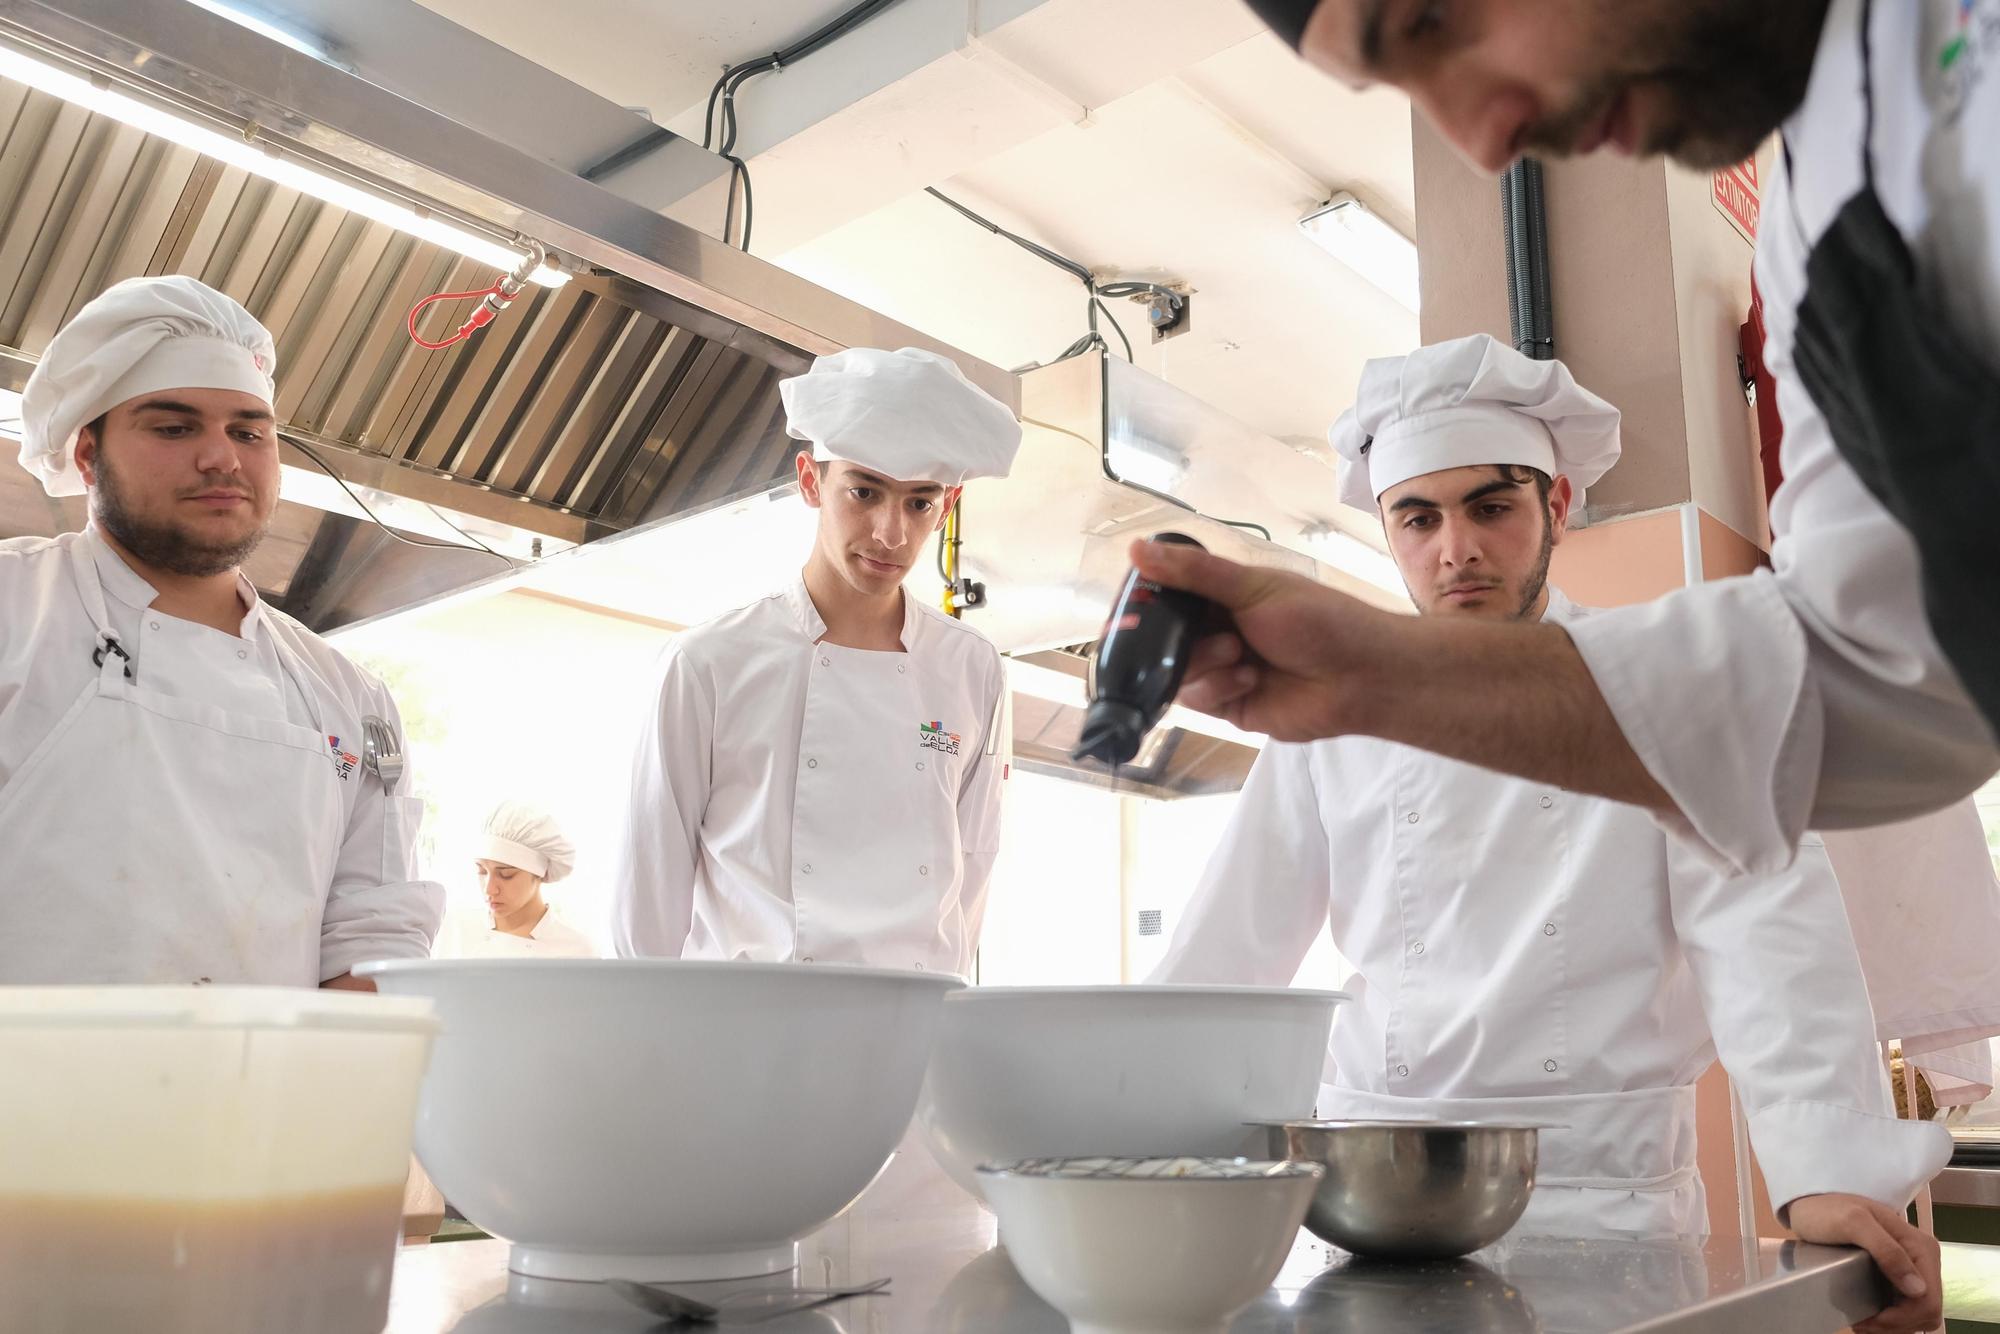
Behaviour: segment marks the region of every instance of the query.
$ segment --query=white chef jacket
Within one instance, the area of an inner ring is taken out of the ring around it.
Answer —
[[[903,654],[821,644],[826,627],[800,578],[784,591],[677,636],[667,650],[635,755],[631,805],[614,883],[613,938],[619,955],[846,963],[970,973],[998,844],[1001,786],[1007,764],[1003,670],[996,648],[978,632],[904,594]]]
[[[1680,807],[1668,823],[1738,868],[1768,870],[1787,863],[1801,830],[1888,822],[1938,809],[1970,792],[2000,765],[1993,734],[1962,689],[1931,635],[1921,599],[1916,545],[1846,464],[1793,368],[1793,341],[1811,247],[1862,183],[1859,0],[1831,0],[1804,103],[1785,126],[1797,174],[1778,169],[1763,211],[1755,266],[1767,320],[1766,360],[1777,378],[1785,480],[1773,501],[1774,571],[1695,585],[1652,603],[1594,616],[1571,634],[1634,751]],[[1961,31],[1959,0],[1901,0],[1873,5],[1876,190],[1918,264],[1921,280],[1985,362],[2000,367],[2000,63],[2000,0],[1972,0]],[[1970,45],[1947,73],[1941,52],[1962,33]]]
[[[589,959],[599,956],[593,941],[561,918],[551,906],[525,937],[497,930],[486,912],[467,913],[447,912],[436,946],[435,957],[449,959],[490,958],[556,958]]]
[[[1778,1208],[1805,1194],[1842,1190],[1901,1205],[1949,1156],[1949,1139],[1938,1126],[1895,1121],[1864,984],[1837,885],[1815,839],[1789,868],[1748,883],[1728,878],[1633,807],[1542,786],[1374,738],[1348,737],[1302,745],[1268,743],[1153,981],[1287,986],[1324,924],[1355,973],[1334,1024],[1322,1115],[1341,1089],[1408,1100],[1413,1114],[1448,1103],[1446,1118],[1466,1116],[1465,1100],[1568,1100],[1525,1118],[1607,1130],[1565,1175],[1591,1178],[1692,1176],[1691,1093],[1679,1101],[1686,1124],[1672,1132],[1673,1100],[1594,1111],[1608,1096],[1691,1086],[1720,1053],[1741,1091],[1759,1161]],[[1546,620],[1569,627],[1591,615],[1551,588]],[[1510,1115],[1506,1103],[1474,1109],[1490,1119]],[[1621,1157],[1640,1166],[1606,1170],[1598,1160]]]
[[[406,772],[394,794],[358,766],[363,717],[374,715],[400,730],[399,714],[386,688],[296,621],[264,605],[246,579],[239,584],[246,611],[238,637],[149,609],[157,592],[91,529],[50,539],[22,538],[0,542],[0,803],[0,818],[10,818],[24,796],[16,782],[35,782],[40,750],[101,670],[91,662],[96,631],[76,574],[78,557],[94,568],[112,628],[137,664],[137,683],[149,692],[216,707],[233,716],[324,729],[328,769],[339,773],[338,848],[316,912],[301,913],[294,936],[250,938],[211,906],[183,900],[168,913],[122,914],[114,902],[89,920],[89,940],[69,939],[71,923],[59,921],[64,896],[102,893],[103,886],[0,886],[0,981],[195,981],[174,971],[181,960],[201,960],[208,980],[316,985],[370,959],[427,956],[443,909],[442,887],[415,874],[414,847],[423,809]],[[171,835],[133,854],[148,870],[134,897],[183,883],[176,841],[201,842],[200,809],[203,801],[265,808],[269,829],[305,819],[296,793],[245,787],[230,763],[191,744],[157,773],[138,775],[158,792],[157,803],[183,803],[187,814]],[[75,821],[46,830],[50,840],[116,840],[129,817],[98,805],[86,789],[70,795]],[[150,752],[129,747],[88,760],[127,775]]]

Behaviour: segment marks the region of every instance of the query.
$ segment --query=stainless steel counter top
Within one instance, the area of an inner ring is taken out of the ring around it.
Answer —
[[[1862,1252],[1766,1241],[1746,1247],[1736,1238],[1566,1240],[1512,1237],[1466,1261],[1420,1266],[1374,1264],[1355,1259],[1304,1235],[1274,1289],[1236,1321],[1232,1334],[1311,1334],[1316,1331],[1414,1331],[1443,1334],[1541,1330],[1553,1334],[1629,1334],[1684,1330],[1715,1334],[1829,1334],[1882,1308],[1887,1288]],[[771,1334],[1064,1334],[1066,1322],[1027,1288],[995,1241],[994,1220],[950,1184],[920,1149],[902,1154],[854,1210],[802,1244],[801,1283],[838,1283],[891,1276],[891,1295],[865,1298],[769,1323]],[[478,1240],[408,1248],[398,1257],[387,1334],[639,1334],[661,1326],[596,1285],[529,1279],[507,1273],[505,1244]],[[697,1295],[751,1284],[675,1285]]]
[[[2000,1208],[2000,1167],[1953,1166],[1945,1168],[1931,1183],[1934,1203],[1987,1208]]]

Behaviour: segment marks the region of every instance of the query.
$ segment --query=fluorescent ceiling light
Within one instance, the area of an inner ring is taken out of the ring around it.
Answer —
[[[1298,221],[1301,231],[1329,253],[1415,313],[1420,307],[1417,250],[1415,244],[1350,194],[1343,191]]]
[[[491,238],[281,155],[275,148],[246,140],[241,134],[223,132],[0,45],[0,74],[95,112],[196,151],[280,185],[314,197],[505,272],[514,271],[527,257],[524,253]],[[570,276],[545,263],[531,274],[532,280],[550,287],[562,286]]]
[[[22,433],[22,396],[16,391],[0,388],[0,437],[18,441]]]

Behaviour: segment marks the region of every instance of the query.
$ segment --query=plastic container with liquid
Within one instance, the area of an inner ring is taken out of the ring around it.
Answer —
[[[342,992],[243,987],[0,987],[0,1328],[12,1334],[278,1334],[376,1334],[384,1326],[419,1089],[437,1025],[428,1000]]]

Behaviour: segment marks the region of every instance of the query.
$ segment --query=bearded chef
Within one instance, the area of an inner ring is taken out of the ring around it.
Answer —
[[[398,710],[384,686],[297,622],[265,604],[240,568],[268,530],[279,487],[272,336],[235,301],[189,277],[125,280],[84,306],[50,343],[23,391],[21,460],[53,497],[88,493],[90,521],[84,532],[0,542],[0,839],[10,866],[0,894],[0,980],[9,983],[249,983],[370,989],[349,974],[363,960],[427,956],[442,910],[442,888],[416,875],[413,852],[421,810],[405,772],[370,767],[364,737],[401,752]]]
[[[1871,1244],[1885,1265],[1936,1273],[1936,1247],[1898,1213],[1951,1152],[1941,1127],[1895,1121],[1850,925],[1823,848],[1812,839],[1786,871],[1737,880],[1668,838],[1641,809],[1510,777],[1391,742],[1358,737],[1266,746],[1155,981],[1287,985],[1322,928],[1356,971],[1334,1031],[1322,1117],[1545,1122],[1538,1179],[1522,1232],[1703,1233],[1707,1222],[1695,1157],[1694,1082],[1719,1053],[1743,1094],[1753,1140],[1779,1215],[1821,1239]],[[1574,625],[1592,615],[1546,582],[1550,558],[1583,494],[1619,457],[1619,412],[1576,384],[1560,362],[1531,360],[1483,334],[1367,363],[1355,405],[1333,428],[1343,500],[1378,514],[1413,601],[1425,618]],[[1866,1224],[1828,1236],[1824,1219],[1846,1214],[1858,1198]]]
[[[1013,412],[972,384],[949,359],[924,351],[855,348],[824,358],[780,387],[792,437],[811,443],[794,460],[801,497],[818,513],[815,543],[800,575],[777,593],[678,636],[667,652],[639,739],[627,826],[615,879],[614,938],[620,955],[867,964],[969,974],[998,843],[1002,778],[1009,760],[1004,730],[1004,675],[996,648],[974,629],[908,595],[902,584],[970,479],[1005,476],[1022,436]]]

